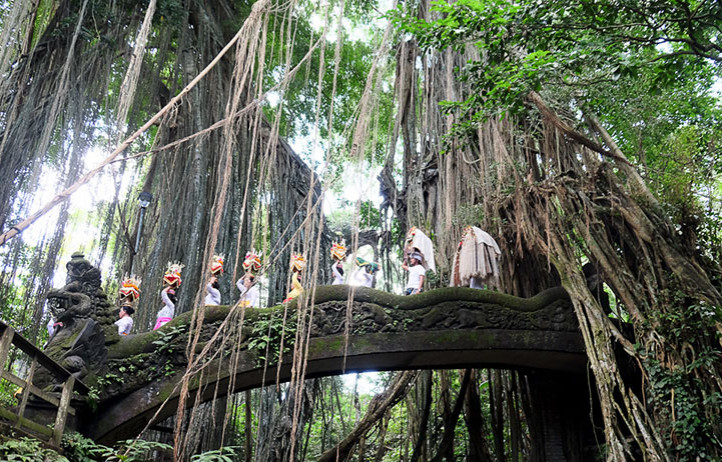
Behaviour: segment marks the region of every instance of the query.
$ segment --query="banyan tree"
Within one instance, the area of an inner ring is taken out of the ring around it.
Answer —
[[[716,2],[499,2],[472,0],[440,4],[423,0],[400,2],[277,0],[18,0],[1,3],[0,116],[0,306],[2,318],[27,327],[24,334],[41,344],[45,297],[74,233],[83,233],[85,250],[104,272],[105,289],[112,290],[124,274],[139,274],[145,307],[134,318],[138,332],[151,328],[166,261],[182,261],[185,266],[178,308],[194,312],[185,353],[196,374],[213,352],[200,338],[206,277],[214,253],[225,253],[224,293],[231,294],[246,251],[255,249],[263,254],[264,298],[270,307],[281,302],[289,282],[288,263],[292,252],[306,255],[303,285],[310,293],[330,279],[330,245],[340,232],[352,252],[369,243],[384,270],[375,287],[393,290],[404,283],[399,260],[406,230],[416,225],[435,241],[437,272],[426,281],[427,288],[448,287],[452,260],[465,226],[478,226],[494,236],[501,250],[499,292],[526,298],[558,285],[568,292],[585,346],[596,439],[565,460],[720,460],[722,437],[720,210],[720,117],[719,88],[722,12]],[[380,393],[368,404],[342,404],[343,382],[333,378],[304,380],[305,341],[314,307],[310,297],[285,313],[278,329],[296,366],[291,382],[197,404],[184,393],[176,416],[141,436],[173,443],[175,460],[232,445],[247,460],[543,460],[532,428],[534,385],[526,370],[407,371],[383,375]],[[336,226],[325,204],[359,179],[378,182],[378,191],[347,205],[342,226]],[[85,217],[73,211],[72,201],[91,187],[97,199]],[[140,191],[154,198],[142,221],[136,203]],[[216,340],[224,343],[242,331],[230,322]],[[406,439],[405,450],[391,448]]]

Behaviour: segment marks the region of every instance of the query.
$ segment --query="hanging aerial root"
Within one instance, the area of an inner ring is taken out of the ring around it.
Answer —
[[[235,44],[242,37],[246,30],[242,27],[239,31],[204,69],[169,102],[142,126],[126,139],[107,157],[96,167],[84,175],[75,183],[57,195],[37,211],[0,235],[0,247],[8,241],[23,231],[56,206],[66,200],[82,186],[86,184],[118,156],[128,148],[133,142],[170,111],[183,99],[188,92],[197,85]],[[261,0],[253,5],[254,11],[260,11],[270,5],[270,0]],[[243,25],[249,24],[248,19],[255,18],[252,13]]]

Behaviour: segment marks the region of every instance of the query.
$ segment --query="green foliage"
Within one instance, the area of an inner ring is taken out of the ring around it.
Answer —
[[[349,148],[345,143],[346,137],[329,137],[329,126],[331,110],[333,104],[333,133],[340,134],[349,131],[349,121],[354,120],[376,49],[383,34],[369,18],[368,13],[376,7],[377,1],[345,1],[344,27],[341,34],[340,65],[335,81],[335,96],[331,98],[334,85],[336,42],[336,9],[331,10],[329,18],[329,33],[325,42],[318,47],[307,62],[290,82],[283,96],[283,104],[280,108],[280,134],[289,138],[305,140],[309,150],[313,146],[314,130],[317,121],[321,149],[332,152],[331,167],[324,179],[339,178],[343,172],[342,165],[347,159]],[[317,3],[302,0],[298,6],[306,13],[295,18],[293,41],[289,41],[280,27],[281,17],[273,18],[267,42],[267,55],[271,59],[266,64],[265,88],[272,88],[278,84],[286,69],[288,55],[291,60],[291,67],[297,65],[318,39],[322,31],[324,11]],[[382,140],[393,118],[392,85],[384,85],[380,92],[376,128]],[[265,114],[270,121],[276,119],[279,106],[264,106]],[[370,147],[370,160],[375,163],[382,162],[381,149],[372,152]],[[318,162],[301,152],[308,163]],[[318,81],[320,74],[322,88],[319,101]],[[321,58],[321,47],[325,47],[323,64]],[[394,77],[389,73],[385,77],[387,82]],[[315,15],[321,23],[310,21]],[[331,6],[339,7],[338,2],[330,2]],[[357,34],[347,34],[352,28]]]
[[[3,437],[3,439],[0,443],[0,455],[3,461],[14,462],[14,461],[23,462],[69,462],[67,458],[63,457],[53,450],[43,447],[39,441],[31,438],[23,437],[16,439]]]
[[[431,14],[421,15],[404,3],[390,18],[403,30],[413,35],[423,49],[476,49],[478,58],[464,63],[456,71],[463,83],[460,100],[445,102],[443,108],[460,120],[449,137],[473,138],[481,120],[510,113],[532,127],[539,126],[539,115],[528,108],[527,94],[538,91],[562,119],[583,133],[583,116],[596,114],[622,150],[637,166],[677,228],[682,245],[695,250],[710,262],[719,261],[722,223],[720,207],[722,112],[714,85],[718,85],[722,60],[719,45],[722,10],[712,2],[677,3],[660,1],[606,0],[598,2],[564,1],[459,0],[452,2],[435,2]],[[648,359],[644,367],[650,378],[650,402],[654,424],[677,460],[714,460],[713,448],[721,448],[722,422],[718,408],[719,397],[719,340],[716,336],[721,310],[682,292],[670,296],[656,291],[654,306],[645,312],[650,324],[636,328],[658,339],[641,348]],[[665,280],[661,287],[675,286],[673,282]],[[584,249],[584,241],[575,244]],[[714,262],[708,268],[719,268]]]
[[[40,279],[32,268],[37,267],[32,264],[34,260],[44,258],[44,251],[42,246],[37,247],[19,243],[17,249],[13,249],[12,257],[17,263],[18,270],[12,271],[4,270],[0,275],[0,319],[14,328],[28,339],[32,339],[37,331],[36,344],[42,345],[48,338],[46,329],[32,325],[33,308],[40,285]],[[0,248],[0,259],[11,258],[11,251],[9,247]],[[48,318],[43,321],[43,327]]]
[[[453,3],[433,2],[434,21],[419,20],[415,12],[399,10],[391,15],[394,24],[417,37],[421,47],[443,49],[450,46],[460,50],[471,44],[478,48],[482,59],[468,61],[460,71],[460,78],[471,86],[466,100],[446,103],[447,109],[457,109],[464,114],[466,129],[473,128],[473,122],[502,111],[520,112],[525,110],[524,97],[530,90],[551,89],[568,94],[579,104],[586,104],[609,98],[609,93],[602,90],[611,88],[615,91],[622,91],[643,73],[647,74],[645,93],[677,86],[695,74],[714,75],[715,65],[704,59],[704,54],[687,41],[689,32],[676,21],[689,15],[685,8],[666,2],[650,2],[642,6],[633,1],[619,0],[598,2],[572,1],[553,1],[461,0]],[[719,32],[700,15],[688,18],[700,32],[701,41],[719,39]],[[717,18],[721,14],[701,2],[697,8]],[[666,28],[654,30],[653,24],[664,24]],[[711,58],[720,63],[719,56]]]
[[[100,392],[95,386],[91,386],[88,391],[87,395],[85,397],[86,402],[92,411],[94,411],[97,409],[97,405],[100,399]]]
[[[62,445],[64,453],[72,462],[91,462],[99,460],[103,460],[103,456],[110,448],[96,443],[92,440],[77,433],[67,433],[63,436]]]
[[[157,4],[156,11],[154,17],[154,22],[166,25],[171,25],[175,27],[182,25],[185,14],[185,10],[184,3],[180,0],[160,0]]]
[[[650,384],[649,404],[655,409],[655,415],[659,416],[663,434],[667,434],[680,461],[716,460],[714,454],[705,453],[709,445],[720,447],[719,433],[722,428],[722,416],[719,412],[719,405],[722,401],[722,395],[718,391],[706,393],[709,388],[704,382],[705,373],[714,369],[719,360],[718,343],[715,326],[719,318],[719,307],[713,307],[704,302],[691,303],[684,293],[678,291],[669,302],[670,308],[656,311],[650,321],[658,325],[658,332],[665,337],[666,343],[645,345],[642,352],[649,355],[645,365]]]
[[[341,207],[334,210],[327,216],[329,229],[342,234],[351,233],[351,226],[354,222],[355,209],[355,205],[349,201],[345,200],[341,202]],[[379,209],[377,209],[372,201],[369,200],[361,202],[359,209],[359,230],[372,229],[381,230],[381,217]]]
[[[253,322],[248,349],[258,351],[259,355],[259,361],[273,361],[280,356],[281,340],[283,337],[283,353],[286,354],[292,351],[296,333],[297,325],[296,313],[289,309],[288,316],[284,325],[282,310],[263,310],[259,315],[258,319]]]
[[[156,442],[147,441],[139,439],[131,439],[120,443],[115,449],[107,448],[103,453],[103,460],[107,462],[142,462],[155,459],[159,453],[170,452],[173,448],[167,444]]]
[[[92,462],[96,461],[111,462],[142,462],[155,459],[160,453],[172,451],[172,447],[166,444],[162,443],[146,441],[141,439],[134,440],[134,439],[123,441],[113,448],[97,444],[92,440],[84,437],[76,433],[72,433],[64,435],[62,446],[64,452],[72,462]]]
[[[18,399],[14,396],[18,389],[17,385],[13,384],[13,383],[6,380],[0,380],[0,406],[7,407],[12,407],[18,405]]]
[[[157,459],[160,454],[172,451],[172,447],[167,444],[147,441],[140,439],[121,442],[114,448],[98,444],[92,440],[77,433],[66,433],[63,437],[61,444],[63,455],[43,446],[38,440],[24,437],[20,438],[4,438],[0,445],[0,455],[3,461],[40,462],[144,462]],[[226,460],[224,459],[202,459],[206,460]]]
[[[722,443],[717,438],[715,431],[722,423],[718,412],[722,397],[718,392],[706,397],[700,396],[699,391],[702,387],[697,383],[698,379],[681,369],[669,369],[656,360],[651,360],[647,366],[651,387],[653,394],[649,398],[649,403],[657,408],[657,415],[667,419],[658,422],[664,430],[664,434],[668,435],[678,456],[677,460],[684,461],[707,461],[717,460],[713,454],[706,453],[706,445],[711,443],[719,447]]]
[[[217,450],[209,451],[196,455],[191,458],[191,461],[196,462],[233,462],[236,458],[237,455],[236,450],[241,449],[235,446],[226,446],[228,447],[223,447]]]
[[[99,376],[96,381],[97,386],[102,389],[114,384],[123,384],[123,378],[113,373],[108,373],[103,376]]]
[[[185,327],[171,327],[173,328],[163,329],[156,331],[160,337],[151,343],[155,345],[157,353],[172,355],[176,350],[179,344],[175,341],[178,336],[182,335],[186,331]]]

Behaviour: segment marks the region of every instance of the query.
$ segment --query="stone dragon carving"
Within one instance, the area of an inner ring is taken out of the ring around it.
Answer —
[[[551,289],[529,299],[522,299],[494,292],[455,288],[451,289],[440,289],[414,297],[403,298],[364,289],[356,289],[350,333],[354,335],[370,332],[393,333],[440,330],[477,329],[544,330],[578,332],[578,324],[566,292],[560,288]],[[346,297],[324,291],[321,297],[317,296],[314,311],[314,324],[311,337],[317,337],[343,334],[345,330],[347,302]]]
[[[49,306],[56,320],[56,330],[45,348],[45,352],[79,379],[86,377],[91,372],[96,373],[104,368],[107,357],[107,345],[119,340],[114,324],[113,310],[101,286],[101,272],[84,258],[84,254],[75,252],[66,266],[67,270],[66,284],[63,288],[50,290],[47,297]],[[41,377],[39,382],[52,380],[48,377]]]

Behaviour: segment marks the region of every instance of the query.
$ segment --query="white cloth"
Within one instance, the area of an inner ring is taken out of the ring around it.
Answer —
[[[469,287],[473,289],[484,289],[484,285],[480,277],[470,277],[469,282]]]
[[[483,244],[493,248],[496,255],[501,255],[501,251],[497,243],[491,235],[477,227],[471,227],[475,235],[477,244]]]
[[[50,338],[53,334],[55,330],[54,325],[55,321],[51,318],[47,324],[47,330]]]
[[[118,333],[121,335],[128,335],[133,325],[133,321],[131,316],[127,315],[117,320],[114,324],[118,327]]]
[[[409,274],[406,286],[407,290],[409,288],[416,290],[421,290],[421,277],[425,276],[426,270],[421,264],[417,264],[413,266],[410,266],[408,270]]]
[[[260,294],[258,289],[255,285],[246,290],[247,289],[243,287],[240,300],[241,302],[241,306],[247,306],[255,308],[260,308]]]
[[[207,290],[207,294],[205,298],[205,305],[219,305],[221,302],[221,295],[219,290],[213,287],[211,283],[208,283],[206,288]]]
[[[356,285],[366,287],[372,288],[374,280],[374,275],[369,273],[363,268],[358,268],[353,275],[353,279]]]
[[[335,262],[332,266],[333,280],[332,285],[339,285],[344,283],[343,276],[339,270],[336,263]]]
[[[465,232],[455,255],[452,269],[451,286],[470,286],[478,289],[481,282],[498,288],[499,282],[499,270],[498,263],[501,253],[499,246],[489,234],[477,227],[471,227],[471,232]]]
[[[423,256],[422,264],[424,268],[435,272],[435,262],[433,244],[429,237],[420,230],[418,228],[415,232],[413,240],[410,246],[416,248]]]
[[[165,289],[161,291],[161,297],[165,305],[161,308],[157,314],[157,318],[174,318],[174,312],[175,306],[168,296],[167,292]]]

